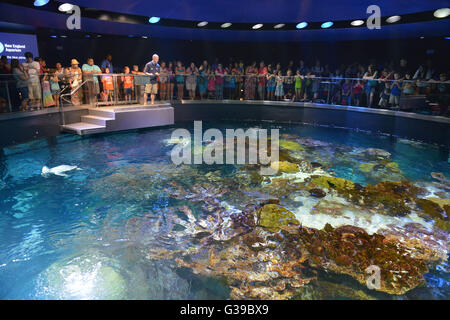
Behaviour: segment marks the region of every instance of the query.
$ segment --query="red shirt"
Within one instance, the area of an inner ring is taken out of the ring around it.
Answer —
[[[123,86],[125,89],[129,89],[133,87],[133,76],[123,76]]]
[[[263,77],[259,77],[259,80],[258,85],[261,86],[265,86],[266,82],[266,76],[268,72],[267,67],[264,67],[259,69],[259,75],[264,75]]]

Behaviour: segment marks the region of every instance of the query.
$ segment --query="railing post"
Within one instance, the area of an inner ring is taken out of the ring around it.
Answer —
[[[5,82],[6,86],[6,90],[7,98],[8,102],[9,112],[12,112],[12,105],[10,95],[8,83],[8,81]]]

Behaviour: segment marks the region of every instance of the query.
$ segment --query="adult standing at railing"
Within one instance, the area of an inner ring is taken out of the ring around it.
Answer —
[[[265,65],[264,61],[263,60],[260,64],[260,67],[258,71],[258,88],[257,90],[259,99],[262,100],[264,100],[265,96],[266,78],[268,71],[266,66]]]
[[[186,87],[188,91],[190,99],[195,101],[196,91],[197,81],[197,77],[199,74],[199,72],[197,68],[193,62],[192,62],[186,72],[187,73],[186,82]]]
[[[198,84],[199,88],[200,98],[202,101],[205,97],[206,92],[207,94],[208,81],[208,77],[207,73],[208,69],[208,64],[207,60],[204,60],[202,64],[199,68]]]
[[[25,55],[26,61],[22,65],[27,72],[29,76],[28,84],[28,88],[30,101],[30,106],[35,106],[38,110],[41,106],[41,102],[42,94],[40,82],[40,73],[41,67],[39,63],[33,60],[33,54],[30,52],[26,52]]]
[[[253,62],[251,66],[247,67],[247,69],[245,73],[246,74],[245,85],[245,100],[252,100],[255,98],[256,82],[256,75],[258,74],[258,70],[256,66],[256,62]]]
[[[20,111],[26,111],[28,106],[29,98],[28,83],[29,77],[27,72],[23,66],[19,64],[19,60],[13,59],[11,63],[12,74],[16,81],[16,87],[20,95],[21,102]]]
[[[79,67],[79,63],[76,59],[72,59],[71,62],[71,66],[67,71],[67,76],[68,76],[71,89],[72,93],[71,98],[72,103],[77,106],[81,104],[82,98],[82,92],[83,91],[79,90],[79,87],[82,83],[82,71]]]
[[[102,61],[101,68],[102,68],[102,72],[105,72],[106,68],[108,68],[110,72],[110,73],[114,73],[114,68],[112,62],[112,56],[111,54],[107,54],[106,59]]]
[[[152,61],[146,64],[144,71],[145,74],[150,76],[150,84],[147,84],[144,96],[144,105],[148,104],[147,103],[147,95],[151,93],[151,104],[153,105],[155,101],[156,96],[158,92],[158,89],[157,78],[160,74],[160,65],[158,64],[159,60],[159,56],[157,54],[153,54]]]
[[[101,68],[94,64],[94,58],[88,58],[87,63],[82,66],[83,80],[87,81],[84,86],[85,89],[86,101],[87,104],[93,104],[97,101],[97,97],[100,92],[99,83],[97,75],[101,74]]]

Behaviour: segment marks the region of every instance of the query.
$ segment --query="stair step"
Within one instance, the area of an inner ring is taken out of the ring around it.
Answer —
[[[65,131],[73,132],[80,135],[97,133],[106,131],[106,126],[97,125],[89,123],[84,122],[80,122],[78,123],[74,123],[62,126],[62,129]]]
[[[109,117],[105,117],[93,115],[87,115],[85,116],[81,116],[81,121],[87,123],[89,123],[102,126],[106,126],[107,121],[113,121],[116,119]]]
[[[108,118],[114,120],[115,118],[115,112],[112,110],[103,110],[98,108],[94,109],[92,108],[90,109],[89,110],[89,115]]]

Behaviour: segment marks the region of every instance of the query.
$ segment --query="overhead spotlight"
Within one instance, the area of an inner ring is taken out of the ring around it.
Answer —
[[[274,26],[274,29],[280,29],[284,27],[286,25],[282,23],[280,24],[278,24]]]
[[[73,5],[69,3],[63,3],[65,4],[61,4],[58,8],[59,11],[63,12],[67,12],[72,10],[73,9]]]
[[[386,22],[392,24],[390,23],[395,23],[401,20],[401,17],[397,15],[396,16],[392,16],[386,19]]]
[[[233,24],[231,23],[223,23],[221,26],[221,28],[227,28],[231,26]]]
[[[203,27],[209,24],[208,23],[207,21],[204,21],[197,24],[198,27]]]
[[[421,35],[420,39],[424,39],[426,37],[422,36]]]
[[[158,23],[160,21],[160,17],[153,17],[149,18],[149,23],[153,23],[151,24]]]
[[[449,16],[450,14],[450,8],[443,8],[436,10],[434,13],[434,17],[439,18],[445,18]]]
[[[257,24],[253,26],[252,29],[256,30],[262,28],[263,26],[263,24]]]
[[[102,37],[102,35],[98,35],[95,37],[100,38]]]
[[[300,22],[302,23],[298,23],[296,26],[297,29],[302,29],[307,27],[308,25],[308,23],[306,22]]]
[[[321,28],[326,29],[332,27],[334,23],[330,21],[326,22],[321,25]]]
[[[67,35],[62,35],[59,37],[63,38],[67,38]]]
[[[143,39],[148,39],[148,37],[146,36],[142,36]]]
[[[355,20],[351,22],[351,25],[354,26],[360,26],[364,24],[364,20]]]
[[[43,6],[49,3],[50,0],[35,0],[34,2],[34,6],[38,7]]]

